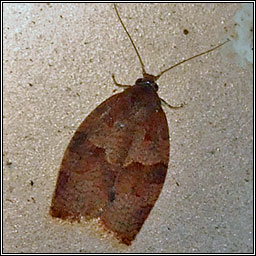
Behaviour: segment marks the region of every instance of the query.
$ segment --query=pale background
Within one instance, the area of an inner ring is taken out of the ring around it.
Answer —
[[[65,149],[79,124],[95,107],[114,93],[123,90],[114,86],[110,75],[114,72],[119,83],[132,84],[142,73],[134,51],[117,18],[112,4],[82,3],[61,4],[5,3],[3,7],[4,41],[3,119],[4,123],[3,166],[3,222],[3,250],[7,253],[22,253],[131,252],[207,253],[253,253],[253,115],[252,38],[252,5],[228,4],[118,4],[119,12],[138,47],[149,73],[155,74],[183,59],[209,49],[229,38],[233,41],[220,49],[178,67],[167,73],[158,81],[160,96],[174,106],[186,102],[187,106],[175,111],[163,106],[169,123],[170,137],[170,160],[168,174],[160,197],[131,247],[121,245],[109,235],[104,236],[85,223],[62,223],[52,219],[48,213],[60,163]],[[184,28],[190,31],[186,36],[183,32]]]

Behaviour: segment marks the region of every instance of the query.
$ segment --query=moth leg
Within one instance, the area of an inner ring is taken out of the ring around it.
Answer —
[[[173,106],[166,102],[164,99],[160,98],[161,99],[161,103],[162,102],[168,106],[170,108],[174,109],[178,109],[184,106],[185,104],[186,103],[181,104],[178,106]]]
[[[112,78],[115,85],[119,87],[123,87],[127,88],[132,87],[131,85],[127,85],[119,84],[116,80],[114,74],[112,74]]]

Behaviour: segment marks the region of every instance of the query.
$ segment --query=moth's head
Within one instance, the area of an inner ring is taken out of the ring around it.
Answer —
[[[138,86],[150,87],[151,88],[155,91],[158,91],[158,86],[156,82],[154,82],[158,79],[154,76],[149,74],[144,73],[146,74],[143,74],[143,78],[141,78],[137,79],[135,84]]]

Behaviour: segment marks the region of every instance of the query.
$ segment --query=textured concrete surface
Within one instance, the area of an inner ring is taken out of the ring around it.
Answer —
[[[61,160],[65,149],[76,129],[82,121],[97,105],[120,89],[113,85],[111,76],[114,72],[119,83],[132,84],[141,74],[140,66],[133,49],[118,21],[112,4],[87,4],[5,3],[3,7],[4,29],[4,47],[3,114],[4,128],[3,161],[4,253],[25,253],[128,252],[210,253],[249,253],[253,251],[253,114],[253,76],[251,59],[234,46],[241,38],[239,27],[248,32],[243,36],[241,46],[251,45],[252,35],[250,10],[251,6],[231,3],[225,4],[118,4],[119,12],[138,47],[149,73],[155,74],[177,62],[213,47],[229,37],[232,41],[220,49],[178,67],[167,73],[158,81],[160,96],[174,106],[186,102],[185,107],[174,111],[164,106],[169,124],[171,142],[169,169],[165,184],[159,199],[132,246],[128,247],[121,245],[112,237],[99,231],[92,224],[59,222],[50,218],[48,212]],[[252,54],[251,48],[246,47],[246,54]],[[246,17],[249,21],[244,24],[242,17]]]

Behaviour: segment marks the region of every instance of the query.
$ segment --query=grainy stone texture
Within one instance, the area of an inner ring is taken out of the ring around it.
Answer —
[[[249,6],[234,3],[200,4],[118,4],[120,14],[136,44],[145,63],[148,73],[156,74],[179,61],[206,50],[229,38],[233,41],[214,52],[180,66],[165,74],[159,80],[159,96],[173,105],[188,103],[179,110],[165,109],[169,126],[170,140],[170,160],[166,180],[160,197],[133,244],[129,247],[120,244],[110,236],[95,232],[93,223],[61,223],[49,217],[49,209],[63,153],[76,129],[88,114],[100,103],[121,89],[114,86],[111,76],[114,72],[119,83],[134,84],[141,72],[138,60],[117,18],[112,4],[4,3],[3,7],[4,43],[3,117],[4,127],[3,161],[4,253],[28,253],[124,252],[219,253],[253,253],[253,247],[253,114],[253,87],[252,64],[232,46],[239,40],[237,15]]]

